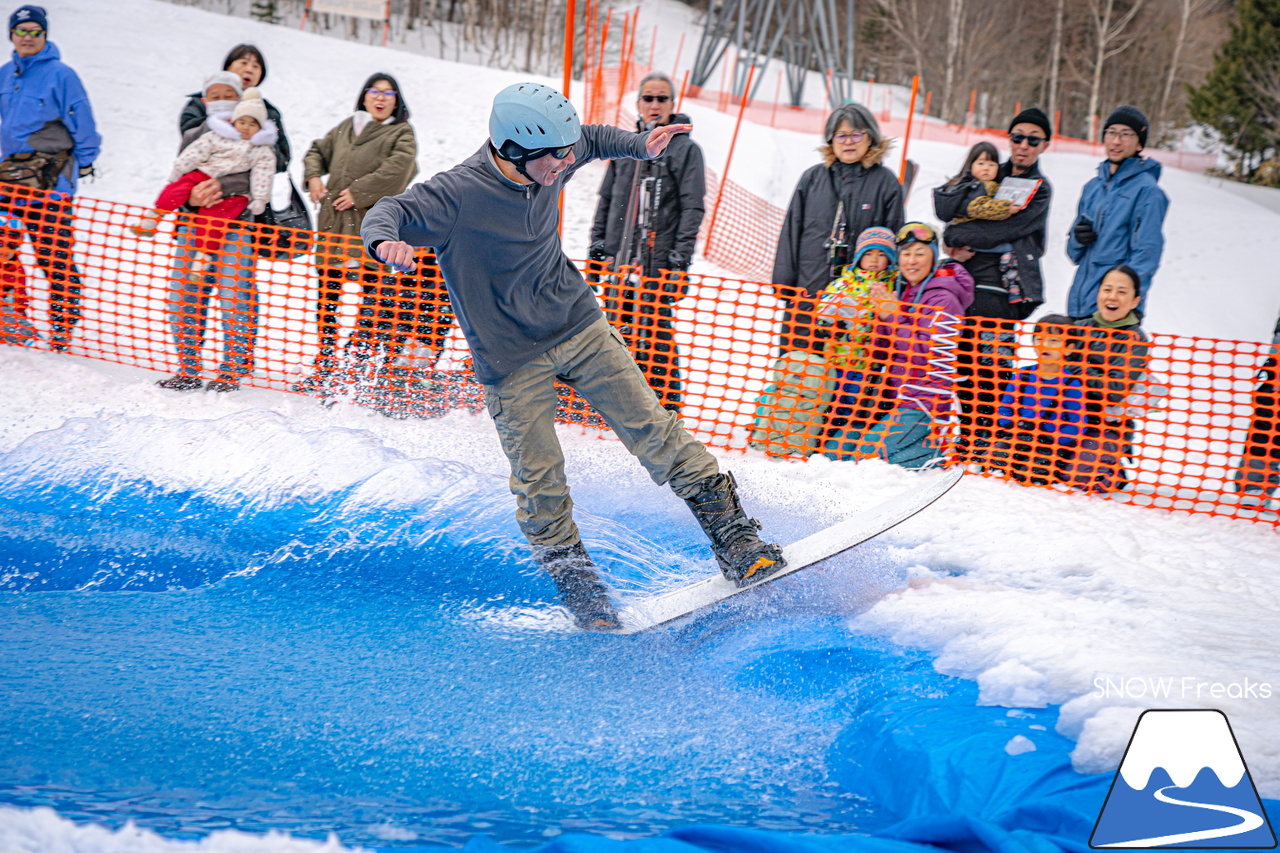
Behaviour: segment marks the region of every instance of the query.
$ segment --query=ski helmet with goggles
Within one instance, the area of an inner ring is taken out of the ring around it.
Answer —
[[[521,166],[548,153],[554,153],[560,159],[567,155],[567,148],[575,144],[581,136],[581,124],[575,108],[564,96],[554,89],[542,84],[527,82],[510,85],[497,94],[494,100],[489,122],[490,141],[502,158]]]

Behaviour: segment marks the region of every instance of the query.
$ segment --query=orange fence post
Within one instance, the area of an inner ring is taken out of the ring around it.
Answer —
[[[867,88],[866,104],[869,110],[872,108],[873,91],[874,88],[875,78],[871,76],[868,81]]]
[[[780,90],[783,73],[782,69],[778,69],[777,80],[775,91],[775,95],[771,114],[770,127],[776,127],[776,115],[778,103],[780,96]]]
[[[648,66],[651,71],[654,66],[656,54],[656,45],[658,33],[658,26],[654,24],[651,46],[650,60]]]
[[[965,144],[969,144],[970,133],[973,123],[974,113],[976,102],[976,88],[971,90],[971,96],[966,117],[965,130]]]
[[[686,69],[680,87],[679,96],[676,107],[676,112],[680,112],[683,104],[690,75],[690,70]]]
[[[911,96],[903,142],[903,147],[901,164],[899,176],[900,184],[905,176],[908,151],[913,118],[918,91],[919,81],[919,76],[913,76]]]
[[[827,67],[824,82],[824,110],[829,110],[831,107],[831,101],[830,97],[832,80],[832,68]]]
[[[1054,123],[1054,135],[1060,135],[1061,110],[1055,110]]]
[[[618,77],[618,89],[616,95],[615,115],[613,121],[614,126],[618,124],[620,117],[622,98],[626,83],[628,60],[628,48],[632,28],[634,24],[632,14],[626,12],[623,17],[623,24],[622,39]]]
[[[563,89],[562,93],[567,100],[570,96],[573,62],[573,52],[576,18],[576,0],[567,0],[565,31],[565,45],[563,61]],[[558,200],[559,221],[558,226],[560,234],[563,235],[564,221],[564,195],[561,191]]]
[[[720,205],[728,178],[728,174],[747,102],[756,66],[753,64],[750,69],[742,97],[734,130],[728,152],[724,169],[721,174],[716,198],[708,226],[706,241],[707,248],[704,252],[708,251],[713,240],[714,230]]]
[[[595,93],[593,100],[593,113],[591,119],[591,123],[598,123],[607,105],[603,103],[604,95],[604,67],[605,53],[612,16],[614,10],[611,6],[607,11],[604,23],[601,29],[596,68]]]
[[[677,75],[679,63],[686,35],[683,31],[680,36],[680,37],[671,75],[673,79]]]

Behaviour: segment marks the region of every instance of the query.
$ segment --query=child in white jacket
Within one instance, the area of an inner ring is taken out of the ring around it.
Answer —
[[[230,121],[216,115],[209,115],[206,124],[209,129],[181,152],[175,162],[169,183],[158,196],[154,212],[141,220],[132,230],[140,236],[153,236],[163,215],[188,203],[194,187],[208,179],[249,171],[251,197],[229,196],[212,205],[199,208],[198,216],[205,219],[229,221],[239,216],[247,207],[253,214],[261,214],[269,202],[276,161],[273,147],[278,137],[278,129],[267,117],[266,106],[257,88],[249,88],[235,108]],[[225,226],[197,219],[193,226],[193,247],[201,253],[203,264],[211,264],[223,240]]]

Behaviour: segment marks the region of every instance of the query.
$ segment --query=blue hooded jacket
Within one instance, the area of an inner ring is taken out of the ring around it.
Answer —
[[[1089,316],[1096,310],[1096,299],[1102,276],[1113,266],[1124,263],[1134,268],[1141,278],[1142,309],[1154,275],[1159,266],[1164,244],[1163,223],[1168,207],[1168,198],[1157,183],[1161,173],[1161,163],[1149,158],[1131,157],[1122,162],[1113,176],[1108,160],[1100,164],[1097,176],[1086,184],[1082,193],[1075,222],[1088,215],[1099,238],[1088,247],[1081,245],[1071,232],[1068,238],[1067,254],[1078,267],[1068,298],[1067,314],[1074,317]]]
[[[101,142],[85,89],[75,72],[61,61],[57,47],[51,41],[37,55],[21,58],[14,54],[12,60],[0,67],[0,157],[35,151],[30,138],[52,121],[61,121],[70,135],[74,152],[74,168],[67,169],[59,178],[56,190],[70,194],[74,192],[79,168],[92,164],[99,155]],[[53,153],[47,147],[44,153]]]

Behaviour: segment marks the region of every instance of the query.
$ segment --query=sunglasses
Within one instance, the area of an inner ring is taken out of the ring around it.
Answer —
[[[923,243],[932,243],[937,241],[937,234],[931,227],[922,223],[909,223],[897,231],[896,242],[900,245],[911,240]]]
[[[1011,133],[1009,136],[1010,141],[1015,145],[1025,143],[1034,148],[1048,141],[1045,137],[1030,136],[1018,133]]]
[[[365,93],[366,95],[374,97],[385,97],[392,98],[396,97],[398,93],[394,90],[390,89],[386,89],[368,88]]]
[[[37,38],[43,36],[46,31],[38,28],[34,29],[16,28],[11,32],[18,37],[30,37]]]
[[[671,101],[671,97],[666,95],[642,95],[639,99],[646,103],[651,103],[655,102],[660,103],[666,103]]]

